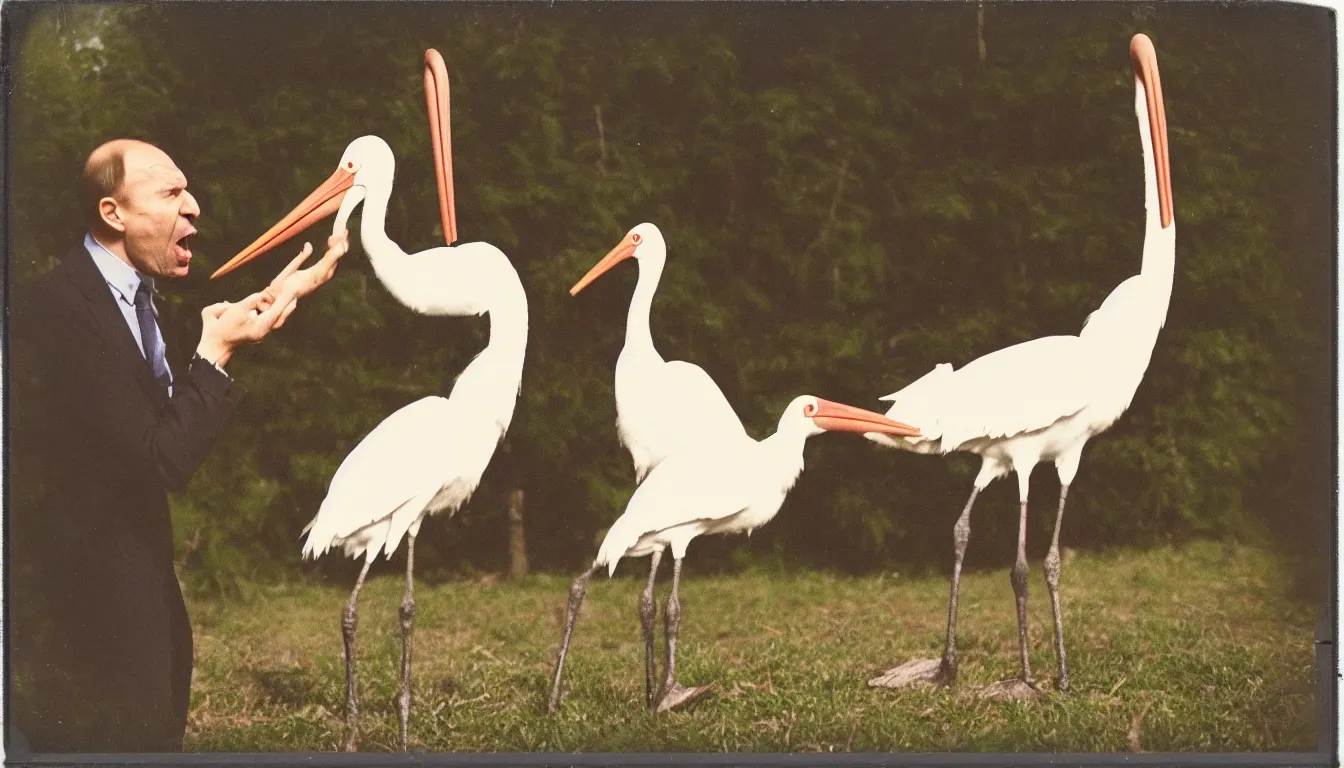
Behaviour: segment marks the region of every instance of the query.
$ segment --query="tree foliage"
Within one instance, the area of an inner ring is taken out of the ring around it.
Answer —
[[[165,147],[185,170],[203,207],[193,273],[172,292],[164,314],[177,352],[191,353],[201,305],[255,290],[283,263],[280,254],[212,283],[207,276],[327,176],[348,142],[369,132],[387,139],[399,161],[386,229],[409,252],[441,243],[420,81],[423,49],[438,47],[452,76],[452,126],[460,240],[493,242],[514,260],[529,295],[532,331],[516,421],[474,500],[455,520],[431,522],[416,560],[430,569],[502,567],[507,492],[525,489],[531,562],[545,568],[576,568],[632,492],[633,471],[616,438],[612,377],[636,267],[624,265],[575,298],[566,289],[635,223],[654,221],[669,239],[669,263],[653,307],[653,333],[662,355],[700,363],[720,385],[755,437],[769,435],[785,403],[804,392],[868,407],[943,361],[955,364],[1035,336],[1075,332],[1115,285],[1138,271],[1142,236],[1142,170],[1127,46],[1138,30],[1155,39],[1166,99],[1179,239],[1172,307],[1145,381],[1127,415],[1088,448],[1064,526],[1066,544],[1098,547],[1327,525],[1329,511],[1331,52],[1322,9],[1280,6],[988,5],[981,58],[973,4],[551,6],[540,4],[8,6],[11,40],[10,263],[18,285],[44,269],[79,233],[73,182],[88,151],[105,138],[133,134]],[[343,456],[391,411],[428,393],[443,393],[486,340],[488,319],[424,318],[402,308],[381,288],[356,243],[336,279],[308,299],[283,330],[235,358],[230,370],[249,392],[223,442],[174,506],[181,555],[212,586],[299,570],[298,538]],[[852,570],[945,567],[950,529],[977,466],[974,457],[929,458],[883,451],[862,440],[831,436],[811,441],[807,470],[776,521],[747,540],[696,542],[728,564],[765,558]],[[1014,547],[1011,482],[979,501],[970,565],[1004,563]],[[1050,471],[1033,491],[1037,509],[1058,490]],[[1036,512],[1031,526],[1038,539],[1052,516]],[[326,224],[305,236],[320,247]]]

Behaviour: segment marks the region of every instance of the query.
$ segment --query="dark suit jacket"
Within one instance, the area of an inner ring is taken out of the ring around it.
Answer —
[[[81,245],[58,266],[37,281],[11,312],[11,501],[7,561],[10,566],[11,718],[35,752],[181,750],[193,660],[190,627],[173,566],[173,540],[166,490],[181,491],[214,443],[240,392],[227,377],[207,363],[176,364],[172,398],[157,388],[150,369],[99,270]]]

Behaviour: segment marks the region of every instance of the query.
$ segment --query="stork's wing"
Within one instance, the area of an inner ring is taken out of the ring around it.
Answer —
[[[705,445],[703,449],[682,452],[669,457],[652,470],[633,494],[624,512],[609,530],[599,550],[598,563],[614,563],[646,533],[665,530],[693,521],[722,519],[742,511],[760,496],[767,467],[761,444],[744,436]]]
[[[695,428],[703,435],[721,437],[746,437],[747,433],[740,419],[723,393],[707,372],[697,365],[688,362],[675,360],[666,362],[663,371],[668,391],[676,393],[678,407],[685,410],[684,418],[695,424]]]
[[[1004,438],[1049,427],[1059,420],[1078,413],[1090,402],[1098,367],[1094,365],[1087,347],[1076,336],[1055,336],[1033,340],[1006,348],[977,359],[956,372],[941,398],[940,411],[942,419],[944,449],[950,450],[974,438]]]
[[[355,447],[342,463],[335,474],[317,515],[309,525],[305,553],[312,549],[325,550],[333,540],[348,536],[363,527],[387,517],[414,498],[435,493],[443,483],[443,443],[452,433],[451,411],[445,398],[432,396],[408,404],[384,420]]]
[[[746,430],[735,412],[711,377],[699,366],[681,361],[660,362],[656,365],[628,374],[627,385],[623,390],[618,384],[618,408],[621,414],[619,428],[622,442],[631,452],[639,482],[666,458],[688,448],[747,438]]]

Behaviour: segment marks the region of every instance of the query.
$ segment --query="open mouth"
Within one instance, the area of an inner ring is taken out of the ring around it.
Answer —
[[[174,243],[176,251],[176,255],[180,258],[190,259],[191,255],[190,243],[194,233],[183,236]]]

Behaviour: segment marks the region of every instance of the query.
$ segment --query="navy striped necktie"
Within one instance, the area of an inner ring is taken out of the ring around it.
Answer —
[[[161,339],[151,303],[151,282],[147,279],[142,279],[136,292],[134,302],[141,336],[142,348],[146,359],[150,364],[153,375],[162,392],[168,395],[170,382],[165,353],[165,346]]]

